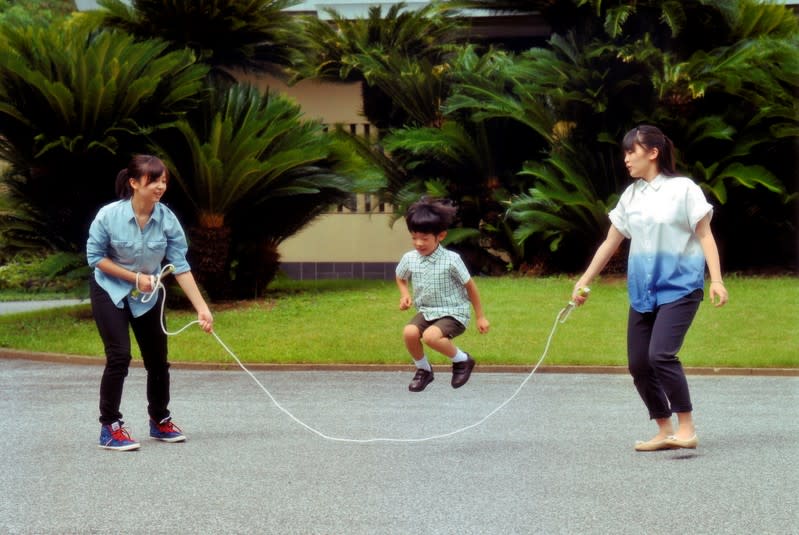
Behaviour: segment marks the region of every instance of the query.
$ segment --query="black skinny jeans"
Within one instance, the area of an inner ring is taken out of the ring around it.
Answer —
[[[628,320],[628,366],[636,388],[647,408],[651,419],[669,418],[674,412],[692,412],[692,405],[686,377],[681,363],[677,355],[703,298],[703,290],[696,290],[690,294],[674,302],[665,304],[651,312],[641,313],[630,308]]]
[[[123,387],[132,357],[129,327],[132,329],[140,350],[147,373],[147,388],[148,414],[154,421],[160,421],[169,416],[168,405],[170,398],[169,364],[167,360],[167,337],[161,329],[160,320],[161,300],[165,297],[159,292],[158,301],[152,309],[138,318],[133,317],[126,301],[122,310],[116,307],[107,292],[100,287],[92,277],[90,281],[90,295],[93,315],[101,338],[105,346],[106,363],[100,386],[100,424],[107,425],[122,419],[120,408]]]

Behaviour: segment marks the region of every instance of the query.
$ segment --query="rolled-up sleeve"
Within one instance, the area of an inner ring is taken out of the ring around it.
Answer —
[[[627,214],[626,202],[628,202],[630,189],[628,189],[620,198],[616,206],[608,214],[611,223],[624,237],[629,239],[631,236]]]
[[[692,230],[696,230],[696,226],[707,214],[713,214],[713,208],[711,204],[707,202],[706,198],[700,186],[691,181],[686,189],[686,200],[685,205],[690,227]]]
[[[101,260],[107,256],[108,244],[110,239],[104,216],[104,210],[101,209],[90,226],[86,249],[87,261],[89,266],[94,269]]]
[[[167,242],[165,257],[167,262],[175,266],[175,274],[180,274],[192,270],[187,260],[188,245],[185,233],[176,216],[171,211],[167,211],[164,220],[164,235],[166,236]]]

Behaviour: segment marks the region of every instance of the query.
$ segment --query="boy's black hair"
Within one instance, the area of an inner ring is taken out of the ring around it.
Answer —
[[[445,231],[451,227],[457,212],[457,208],[449,199],[436,199],[424,197],[408,208],[405,218],[409,232],[418,232],[428,234],[438,234]]]

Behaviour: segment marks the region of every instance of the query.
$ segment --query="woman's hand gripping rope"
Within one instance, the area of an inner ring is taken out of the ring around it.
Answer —
[[[577,287],[574,291],[571,299],[566,307],[562,309],[558,317],[559,323],[564,323],[573,309],[578,306],[580,306],[585,303],[590,293],[590,287]]]

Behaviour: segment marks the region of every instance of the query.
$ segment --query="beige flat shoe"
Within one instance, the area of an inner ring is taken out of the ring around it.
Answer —
[[[698,440],[696,435],[688,439],[679,439],[673,436],[667,438],[665,442],[670,446],[674,448],[695,449],[698,444]]]
[[[675,448],[669,442],[668,438],[660,440],[640,441],[636,441],[635,448],[636,451],[648,452],[649,451],[656,451]]]

